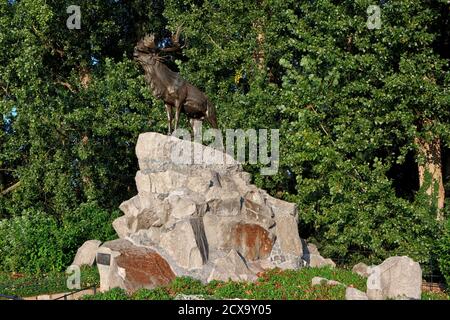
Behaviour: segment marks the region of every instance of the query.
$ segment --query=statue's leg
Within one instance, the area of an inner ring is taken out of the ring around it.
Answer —
[[[194,139],[198,136],[201,138],[202,130],[202,121],[195,119],[190,119],[190,123],[192,128]]]
[[[181,111],[181,107],[182,107],[180,102],[176,101],[175,108],[176,108],[175,111],[175,120],[174,129],[177,130],[179,121],[179,119]]]
[[[168,135],[172,134],[172,130],[173,114],[172,106],[165,104],[166,111],[168,120]]]

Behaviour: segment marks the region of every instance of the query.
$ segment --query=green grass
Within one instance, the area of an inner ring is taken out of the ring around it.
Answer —
[[[178,294],[193,295],[200,295],[207,299],[231,299],[235,298],[244,299],[279,300],[344,300],[346,286],[352,286],[362,291],[366,291],[366,279],[348,270],[327,268],[304,268],[296,271],[289,270],[283,271],[275,269],[264,273],[255,283],[213,281],[208,284],[204,285],[199,281],[188,277],[179,277],[167,286],[151,290],[141,289],[131,295],[127,295],[124,290],[116,288],[104,293],[94,295],[84,296],[85,300],[173,300]],[[343,286],[330,286],[324,285],[311,287],[311,279],[317,276],[342,282]],[[422,300],[450,300],[449,295],[444,293],[423,292]]]
[[[352,286],[362,291],[366,291],[366,279],[346,269],[335,269],[327,268],[304,268],[296,271],[275,269],[264,273],[255,283],[213,281],[205,285],[199,281],[188,277],[179,277],[166,286],[151,290],[141,289],[130,296],[119,287],[106,292],[93,295],[83,296],[84,300],[173,300],[178,294],[193,295],[201,295],[208,299],[231,299],[235,298],[244,299],[279,300],[345,300],[345,286]],[[67,276],[63,273],[56,273],[39,276],[29,274],[19,278],[13,278],[10,274],[0,274],[0,294],[24,297],[53,293],[68,292],[66,285]],[[96,267],[82,267],[81,272],[81,287],[84,288],[99,284],[99,275]],[[330,286],[324,285],[311,287],[311,279],[317,276],[338,281],[344,284],[343,286]],[[449,294],[443,293],[422,292],[422,300],[450,300]]]
[[[300,270],[294,271],[289,270],[283,271],[277,269],[271,270],[263,274],[255,283],[213,281],[204,286],[200,281],[187,277],[176,278],[170,285],[152,290],[142,289],[129,296],[122,289],[114,289],[105,293],[100,293],[96,295],[85,296],[84,299],[89,300],[121,299],[140,300],[169,300],[174,299],[177,294],[194,295],[202,295],[209,299],[231,299],[235,298],[244,299],[291,300],[333,300],[345,298],[345,287],[350,285],[364,291],[366,290],[366,279],[347,270],[334,269],[328,268],[305,268]],[[346,285],[344,286],[311,286],[311,279],[316,276],[320,276],[329,279],[334,279]]]
[[[58,273],[53,273],[38,275],[23,275],[17,278],[9,274],[0,273],[0,294],[23,297],[27,297],[45,294],[59,293],[72,291],[67,288],[67,275],[62,272]],[[98,286],[99,282],[99,278],[98,269],[95,267],[81,267],[81,288],[90,287],[95,285]]]
[[[445,293],[427,292],[423,292],[422,295],[422,300],[450,300],[450,296],[449,295]]]

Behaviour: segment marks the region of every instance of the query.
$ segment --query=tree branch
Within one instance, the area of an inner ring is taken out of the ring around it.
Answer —
[[[0,195],[3,196],[4,196],[9,193],[13,192],[15,190],[20,186],[21,182],[20,181],[16,183],[3,191],[1,191]]]
[[[59,84],[65,87],[70,91],[73,93],[77,93],[76,92],[75,88],[74,90],[71,84],[67,82],[64,82],[59,80],[55,82],[57,83],[55,84]]]
[[[217,44],[212,37],[208,34],[207,35],[212,43],[219,49],[223,51],[224,49]]]

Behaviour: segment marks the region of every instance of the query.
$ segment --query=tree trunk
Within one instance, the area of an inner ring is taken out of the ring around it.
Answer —
[[[81,68],[80,76],[80,80],[81,84],[84,89],[87,89],[92,79],[91,78],[90,70],[88,68],[84,67]]]
[[[262,21],[258,20],[257,21],[253,23],[253,28],[256,30],[257,34],[257,48],[255,52],[253,57],[259,69],[262,70],[264,69],[265,58],[265,54],[263,46],[264,46],[265,38]]]
[[[443,177],[441,149],[441,142],[439,138],[436,138],[429,142],[422,138],[415,138],[415,142],[418,147],[419,152],[425,159],[424,163],[418,163],[419,181],[420,188],[425,183],[426,173],[431,174],[431,183],[425,192],[429,195],[432,196],[434,190],[437,183],[438,188],[437,199],[437,220],[443,220],[443,214],[442,210],[444,206],[445,196]]]

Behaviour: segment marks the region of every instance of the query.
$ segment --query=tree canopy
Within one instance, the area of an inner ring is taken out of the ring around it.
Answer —
[[[182,53],[167,56],[167,64],[205,92],[217,107],[220,128],[280,128],[280,170],[276,176],[260,176],[257,165],[246,165],[255,183],[275,196],[298,203],[301,236],[317,242],[325,255],[374,261],[395,254],[407,254],[421,262],[433,260],[435,241],[444,233],[442,220],[448,219],[448,205],[444,203],[450,173],[449,4],[445,1],[417,0],[377,1],[381,15],[379,28],[368,28],[368,7],[375,3],[367,0],[232,0],[92,0],[86,1],[18,0],[0,2],[0,112],[4,118],[0,132],[0,218],[6,218],[0,228],[0,257],[9,256],[10,264],[0,262],[0,269],[27,268],[9,252],[14,247],[12,227],[29,220],[55,227],[46,233],[61,232],[63,240],[57,249],[64,252],[55,268],[66,267],[78,245],[90,237],[114,238],[112,230],[104,228],[117,214],[118,204],[134,194],[134,175],[137,169],[134,150],[138,134],[147,131],[167,132],[163,104],[151,96],[140,69],[132,60],[133,47],[146,33],[155,32],[160,42],[179,25],[183,26],[183,39],[187,45]],[[69,5],[80,5],[82,28],[70,30],[66,27]],[[36,262],[35,269],[50,269]],[[26,242],[38,242],[31,236]],[[93,226],[100,226],[98,236]]]

